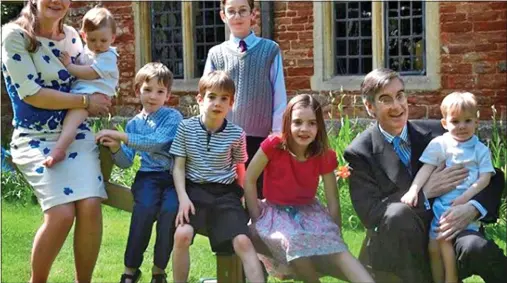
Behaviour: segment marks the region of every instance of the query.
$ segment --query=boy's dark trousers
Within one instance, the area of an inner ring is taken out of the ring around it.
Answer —
[[[155,172],[146,172],[138,171],[132,186],[132,192],[134,200],[134,206],[132,214],[127,246],[124,258],[124,263],[126,267],[133,268],[139,268],[143,260],[143,255],[148,246],[152,231],[154,221],[157,220],[156,239],[154,250],[154,265],[161,269],[165,269],[168,263],[173,246],[174,227],[175,219],[178,209],[178,200],[173,181],[172,175],[169,171]]]

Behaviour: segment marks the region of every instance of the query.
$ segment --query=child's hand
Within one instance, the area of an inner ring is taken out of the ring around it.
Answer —
[[[104,136],[98,140],[99,143],[104,146],[108,147],[111,151],[111,152],[115,153],[119,150],[121,145],[120,141],[113,139],[107,136]]]
[[[111,139],[117,140],[120,141],[121,139],[118,134],[120,133],[118,131],[112,130],[104,129],[106,130],[102,130],[97,133],[95,138],[97,143],[99,141],[104,137],[108,137]]]
[[[458,197],[452,202],[452,206],[461,205],[467,203],[469,199],[464,194]]]
[[[186,223],[190,223],[190,217],[189,212],[191,212],[193,216],[194,214],[195,216],[195,209],[193,204],[187,196],[184,200],[180,200],[179,203],[179,210],[177,215],[176,218],[175,226],[177,227]]]
[[[413,207],[414,207],[417,205],[418,201],[418,192],[413,190],[409,190],[401,199],[401,202]]]
[[[65,51],[61,52],[60,53],[59,60],[60,60],[65,67],[66,67],[70,64],[72,63],[70,55]]]

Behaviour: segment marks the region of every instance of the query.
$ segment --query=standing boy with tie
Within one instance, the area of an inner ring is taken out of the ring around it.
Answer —
[[[244,129],[247,135],[247,151],[249,158],[253,156],[260,146],[261,142],[272,132],[277,133],[281,132],[282,115],[287,103],[287,98],[284,80],[282,58],[278,44],[271,40],[257,37],[251,29],[251,23],[254,16],[254,0],[221,0],[221,9],[220,14],[222,19],[227,25],[231,32],[229,40],[210,49],[203,76],[215,70],[225,70],[234,81],[236,86],[235,103],[229,115],[228,120]],[[258,196],[262,199],[262,178],[260,180]]]

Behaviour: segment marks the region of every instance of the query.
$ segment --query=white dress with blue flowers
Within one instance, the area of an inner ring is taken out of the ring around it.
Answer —
[[[11,143],[11,151],[13,160],[33,188],[43,210],[62,204],[73,202],[82,199],[93,197],[107,198],[102,177],[98,156],[98,149],[95,143],[93,133],[88,122],[83,123],[79,127],[74,141],[67,150],[67,157],[61,162],[49,169],[41,165],[55,144],[61,132],[66,110],[50,110],[38,108],[25,103],[23,99],[38,92],[41,87],[54,89],[64,92],[69,92],[74,78],[57,58],[62,50],[68,52],[74,62],[83,49],[82,43],[75,29],[64,25],[65,38],[59,41],[38,37],[39,45],[35,53],[27,52],[28,41],[23,29],[14,24],[8,24],[2,27],[2,68],[7,90],[13,106],[13,124],[14,130]]]

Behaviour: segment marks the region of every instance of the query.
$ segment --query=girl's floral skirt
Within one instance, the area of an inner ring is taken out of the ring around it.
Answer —
[[[282,278],[288,275],[293,274],[287,264],[294,260],[303,257],[307,257],[332,254],[347,251],[348,249],[341,237],[339,228],[333,220],[325,208],[316,200],[312,203],[307,205],[288,206],[276,205],[265,200],[260,202],[261,214],[254,226],[256,231],[261,239],[268,247],[274,258],[259,255],[270,275]]]

